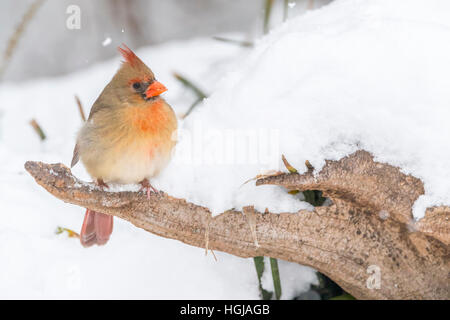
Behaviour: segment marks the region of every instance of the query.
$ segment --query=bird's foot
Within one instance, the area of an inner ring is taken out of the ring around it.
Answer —
[[[108,189],[110,187],[102,180],[104,179],[98,178],[97,180],[97,184],[103,192],[104,189]]]
[[[148,179],[145,179],[140,182],[140,183],[142,187],[141,189],[143,192],[144,190],[147,195],[147,199],[150,199],[150,194],[153,190],[154,193],[158,193],[159,191],[151,185]]]

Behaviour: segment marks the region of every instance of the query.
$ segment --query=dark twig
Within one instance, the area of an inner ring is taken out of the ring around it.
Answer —
[[[288,18],[289,2],[289,0],[284,0],[283,13],[283,21],[286,21]]]
[[[244,47],[253,47],[254,45],[254,43],[250,41],[246,41],[233,39],[225,38],[217,36],[214,36],[213,39],[223,42],[234,44]]]
[[[186,118],[199,103],[204,100],[207,96],[204,92],[200,89],[190,80],[183,76],[178,73],[174,72],[173,74],[176,79],[178,80],[185,86],[194,92],[197,97],[197,98],[193,104],[189,107],[188,111],[184,114],[183,118]]]
[[[46,139],[46,136],[44,132],[41,127],[35,119],[32,119],[30,122],[30,124],[33,128],[35,131],[39,136],[42,141]]]
[[[84,123],[86,120],[86,118],[82,104],[78,96],[76,95],[75,94],[75,99],[77,104],[80,115],[80,116],[82,119]]]
[[[269,25],[270,18],[274,0],[267,0],[265,1],[264,16],[264,22],[263,26],[264,34],[266,34],[268,33],[270,28]]]
[[[0,78],[2,77],[17,46],[18,42],[26,29],[26,28],[35,15],[39,8],[44,2],[46,0],[36,0],[32,3],[31,3],[27,10],[22,17],[22,19],[9,39],[6,48],[5,52],[3,54],[3,61],[0,67]]]

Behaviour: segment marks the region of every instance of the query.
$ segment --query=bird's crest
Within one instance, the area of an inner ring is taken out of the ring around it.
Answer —
[[[143,63],[141,61],[136,55],[133,51],[124,44],[121,45],[125,48],[119,47],[118,46],[118,50],[121,54],[125,60],[124,62],[129,64],[134,67],[135,65],[136,67],[139,63]]]
[[[142,81],[147,81],[154,80],[154,75],[150,68],[129,48],[123,43],[118,49],[124,59],[122,62],[122,66],[116,75],[118,79],[126,79],[127,84],[130,84],[130,82],[136,82],[133,80]]]

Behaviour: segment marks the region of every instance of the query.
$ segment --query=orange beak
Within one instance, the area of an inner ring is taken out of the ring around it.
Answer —
[[[167,91],[167,89],[164,85],[157,81],[154,81],[148,88],[146,92],[147,99],[148,98],[149,98],[157,96],[161,94],[166,91]]]

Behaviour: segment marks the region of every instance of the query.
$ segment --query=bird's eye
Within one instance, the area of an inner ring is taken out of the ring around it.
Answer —
[[[132,83],[134,84],[132,85],[135,90],[139,90],[141,87],[141,83],[137,82],[134,82],[136,83]]]

